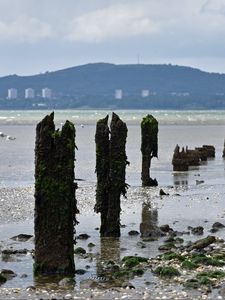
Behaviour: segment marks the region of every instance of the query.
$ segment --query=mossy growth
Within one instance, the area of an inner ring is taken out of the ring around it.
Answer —
[[[161,267],[157,267],[153,272],[157,275],[161,277],[169,277],[180,276],[180,272],[176,269],[170,266],[163,266],[165,267],[159,266]]]
[[[215,258],[216,257],[207,256],[203,254],[193,254],[191,258],[191,261],[195,264],[199,264],[215,266],[223,266],[225,265],[225,261]]]
[[[6,282],[7,280],[1,273],[0,276],[0,285]]]
[[[144,270],[139,268],[137,269],[133,269],[132,271],[133,275],[140,276],[142,276],[144,274]]]
[[[140,263],[149,261],[148,260],[148,259],[144,257],[134,256],[125,256],[124,258],[123,256],[122,262],[123,262],[125,267],[130,268],[132,268],[138,265]]]
[[[207,277],[211,278],[215,278],[219,279],[225,277],[225,272],[220,270],[215,270],[217,271],[213,271],[201,272],[196,275],[197,278]]]
[[[176,259],[180,261],[184,261],[185,260],[184,256],[181,256],[180,254],[173,252],[168,252],[162,255],[162,259],[167,260],[171,260]]]
[[[194,263],[190,260],[187,259],[183,261],[181,267],[188,270],[193,270],[199,267],[199,265],[195,263]]]
[[[130,270],[126,269],[120,269],[119,271],[115,272],[114,271],[113,277],[116,278],[131,278],[132,276],[132,272],[131,274]]]
[[[200,283],[199,280],[198,280],[194,278],[190,279],[189,279],[185,281],[183,285],[184,285],[185,288],[190,289],[198,289],[200,287]]]

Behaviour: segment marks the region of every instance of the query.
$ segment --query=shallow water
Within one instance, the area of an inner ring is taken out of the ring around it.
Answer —
[[[56,113],[58,124],[70,117],[76,120],[76,143],[79,149],[76,153],[76,177],[86,181],[78,181],[79,187],[77,193],[78,207],[81,212],[78,216],[79,224],[76,228],[77,234],[86,233],[92,236],[86,241],[78,241],[77,245],[85,248],[89,253],[93,253],[93,257],[84,259],[76,257],[76,269],[83,268],[89,264],[90,267],[85,275],[76,275],[76,288],[80,287],[80,281],[89,278],[98,278],[102,276],[101,271],[102,262],[112,259],[118,262],[123,256],[137,254],[141,256],[152,257],[158,254],[158,246],[163,243],[163,238],[155,242],[146,242],[146,248],[141,248],[136,244],[142,240],[140,236],[131,237],[127,234],[131,230],[138,230],[143,216],[143,203],[148,203],[147,216],[151,215],[152,210],[155,217],[152,221],[159,225],[168,224],[175,230],[186,231],[188,226],[204,226],[206,236],[214,221],[224,222],[225,212],[225,190],[224,181],[225,177],[224,162],[222,155],[223,145],[225,134],[225,112],[154,112],[154,116],[162,120],[159,124],[159,158],[152,161],[151,176],[156,177],[159,183],[159,188],[141,188],[141,175],[140,130],[139,121],[147,113],[142,111],[134,112],[129,111],[119,112],[121,117],[128,122],[127,154],[130,165],[127,169],[127,181],[130,186],[128,192],[127,199],[122,198],[121,224],[126,225],[121,230],[121,239],[99,239],[99,231],[94,229],[100,226],[100,217],[93,212],[95,200],[95,146],[94,142],[95,128],[95,120],[106,115],[105,111],[93,112],[62,111]],[[0,137],[0,154],[1,158],[0,181],[0,249],[9,247],[33,249],[33,242],[19,243],[14,242],[9,238],[20,233],[33,234],[33,209],[34,201],[33,196],[35,124],[47,112],[0,112],[0,116],[7,118],[0,120],[0,131],[17,138],[13,142]],[[179,173],[173,172],[171,163],[173,151],[177,144],[191,148],[205,144],[213,144],[216,148],[216,158],[187,172]],[[2,287],[26,287],[30,285],[43,285],[43,283],[33,281],[32,266],[32,256],[30,254],[9,260],[0,259],[0,267],[14,270],[19,275],[8,282]],[[145,281],[154,282],[155,278],[149,271],[142,277],[137,277],[132,281],[136,287],[143,287]],[[162,186],[169,196],[159,197],[159,190]],[[193,235],[183,235],[185,240],[196,239]],[[92,250],[87,246],[90,241],[96,245]],[[196,180],[203,180],[204,184],[196,185]],[[24,273],[29,275],[25,278],[19,278]],[[219,234],[224,237],[224,229]],[[11,121],[6,120],[11,115]],[[17,113],[17,117],[12,117]]]

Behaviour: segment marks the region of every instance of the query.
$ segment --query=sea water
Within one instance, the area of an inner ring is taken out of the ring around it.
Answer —
[[[137,245],[141,238],[128,236],[128,230],[139,230],[139,226],[142,221],[143,203],[147,203],[158,213],[156,222],[160,225],[167,223],[176,230],[185,231],[189,225],[196,226],[204,226],[206,236],[213,222],[218,221],[224,222],[225,210],[224,200],[225,192],[224,184],[225,180],[224,160],[222,158],[225,134],[225,111],[116,111],[120,118],[128,124],[128,135],[126,148],[129,164],[127,168],[126,179],[130,187],[128,191],[127,199],[121,198],[121,224],[126,225],[121,230],[121,239],[110,243],[110,248],[105,240],[99,238],[99,231],[94,229],[100,226],[100,216],[94,213],[96,175],[95,171],[95,128],[97,120],[104,117],[112,112],[106,111],[90,111],[68,110],[69,111],[55,111],[56,126],[60,128],[67,119],[74,122],[76,127],[76,142],[77,146],[75,174],[78,180],[77,200],[80,213],[77,217],[80,223],[76,227],[77,233],[87,233],[92,237],[86,241],[78,241],[78,245],[89,251],[87,244],[91,241],[97,245],[92,251],[97,258],[92,262],[76,259],[76,268],[84,268],[85,264],[89,264],[90,268],[84,276],[76,276],[77,285],[79,288],[79,282],[87,278],[96,278],[99,262],[112,258],[116,261],[126,255],[133,255],[137,253],[143,256],[152,257],[158,253],[159,241],[146,244],[146,248],[140,249]],[[0,247],[33,248],[33,243],[15,243],[9,238],[17,234],[22,233],[33,234],[33,214],[34,198],[33,200],[35,129],[36,125],[49,111],[0,111],[0,131],[16,139],[10,140],[0,137],[0,155],[1,159],[0,178],[0,206],[1,210],[0,217]],[[159,122],[159,132],[158,137],[159,149],[158,158],[152,159],[151,176],[159,181],[159,188],[141,188],[141,136],[140,121],[148,114],[152,114]],[[177,143],[181,146],[188,145],[190,149],[205,144],[215,145],[216,151],[216,158],[198,167],[193,168],[188,172],[173,172],[171,163],[174,149]],[[0,260],[0,268],[7,268],[13,270],[19,275],[7,283],[3,286],[22,287],[33,284],[32,265],[32,257],[28,255],[11,261]],[[167,197],[159,197],[159,191],[161,187],[171,195]],[[143,278],[134,282],[136,286],[143,286]],[[24,279],[19,276],[24,273],[29,276]],[[151,274],[147,274],[146,280],[152,279]],[[197,180],[203,181],[202,185],[197,185]]]

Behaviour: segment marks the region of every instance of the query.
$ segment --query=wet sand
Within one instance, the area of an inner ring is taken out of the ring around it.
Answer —
[[[25,255],[16,255],[4,260],[1,255],[0,268],[13,270],[17,275],[0,287],[0,299],[63,299],[122,299],[194,299],[222,299],[218,292],[225,282],[220,282],[220,289],[215,289],[211,292],[204,289],[196,290],[185,290],[182,285],[171,280],[161,280],[149,270],[142,276],[136,276],[129,281],[136,289],[131,289],[101,285],[101,279],[99,275],[99,268],[110,259],[118,263],[126,255],[136,255],[151,258],[155,257],[161,252],[157,249],[163,242],[166,237],[150,242],[144,242],[144,247],[140,246],[143,240],[139,235],[129,237],[128,233],[131,229],[140,232],[140,225],[145,215],[154,212],[152,221],[159,226],[168,223],[175,231],[188,231],[188,226],[204,226],[204,233],[200,237],[190,233],[181,236],[186,241],[194,241],[208,235],[213,223],[217,221],[225,224],[225,206],[224,202],[225,194],[225,186],[221,184],[219,179],[217,184],[210,184],[210,180],[196,186],[195,178],[204,178],[204,165],[202,169],[189,171],[189,182],[185,181],[185,173],[175,174],[175,185],[162,187],[170,196],[159,197],[159,191],[161,187],[153,188],[129,187],[127,199],[122,199],[121,226],[121,238],[112,240],[100,239],[98,230],[100,223],[99,216],[93,212],[95,200],[95,184],[80,182],[77,192],[78,206],[80,213],[77,217],[80,223],[76,228],[77,234],[86,233],[91,237],[87,240],[77,240],[76,247],[82,247],[90,254],[87,258],[75,256],[76,269],[86,269],[86,274],[74,276],[76,283],[72,289],[59,287],[58,283],[52,283],[48,280],[44,282],[33,281],[32,264],[33,239],[27,242],[12,242],[11,237],[21,233],[28,234],[33,234],[33,211],[34,205],[33,188],[8,188],[0,189],[1,208],[0,221],[1,238],[0,245],[0,251],[7,248],[20,249],[26,248],[29,252]],[[89,279],[96,281],[100,284],[95,288],[84,288]],[[224,238],[225,229],[221,229],[215,236]],[[88,247],[89,242],[96,245],[92,248]],[[24,273],[26,277],[22,278]]]

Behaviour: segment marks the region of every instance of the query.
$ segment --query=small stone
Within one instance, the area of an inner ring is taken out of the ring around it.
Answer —
[[[164,196],[164,195],[168,196],[170,194],[163,191],[165,190],[161,189],[160,188],[159,194],[160,196]]]
[[[89,248],[92,248],[96,246],[94,243],[90,242],[88,245]]]
[[[198,226],[196,227],[195,227],[191,229],[191,233],[195,235],[202,235],[204,231],[204,228],[202,226]]]
[[[81,247],[77,247],[74,251],[75,254],[86,254],[86,250],[85,249]]]
[[[34,236],[27,234],[19,234],[19,235],[11,237],[12,240],[21,242],[25,242],[32,238]]]
[[[160,226],[160,230],[166,233],[174,230],[167,224]]]
[[[132,236],[136,236],[139,235],[139,232],[135,230],[132,230],[128,232],[128,235]]]
[[[91,237],[89,235],[85,233],[86,234],[81,234],[77,236],[77,239],[85,240]]]
[[[58,282],[59,287],[60,286],[65,286],[63,287],[69,286],[73,286],[75,284],[75,280],[72,278],[66,277],[64,278]]]
[[[79,275],[83,275],[87,272],[85,270],[81,269],[77,269],[75,272],[75,274]]]
[[[8,281],[8,279],[12,279],[12,278],[17,276],[18,275],[11,270],[7,269],[2,269],[1,271],[1,275],[4,276]]]

